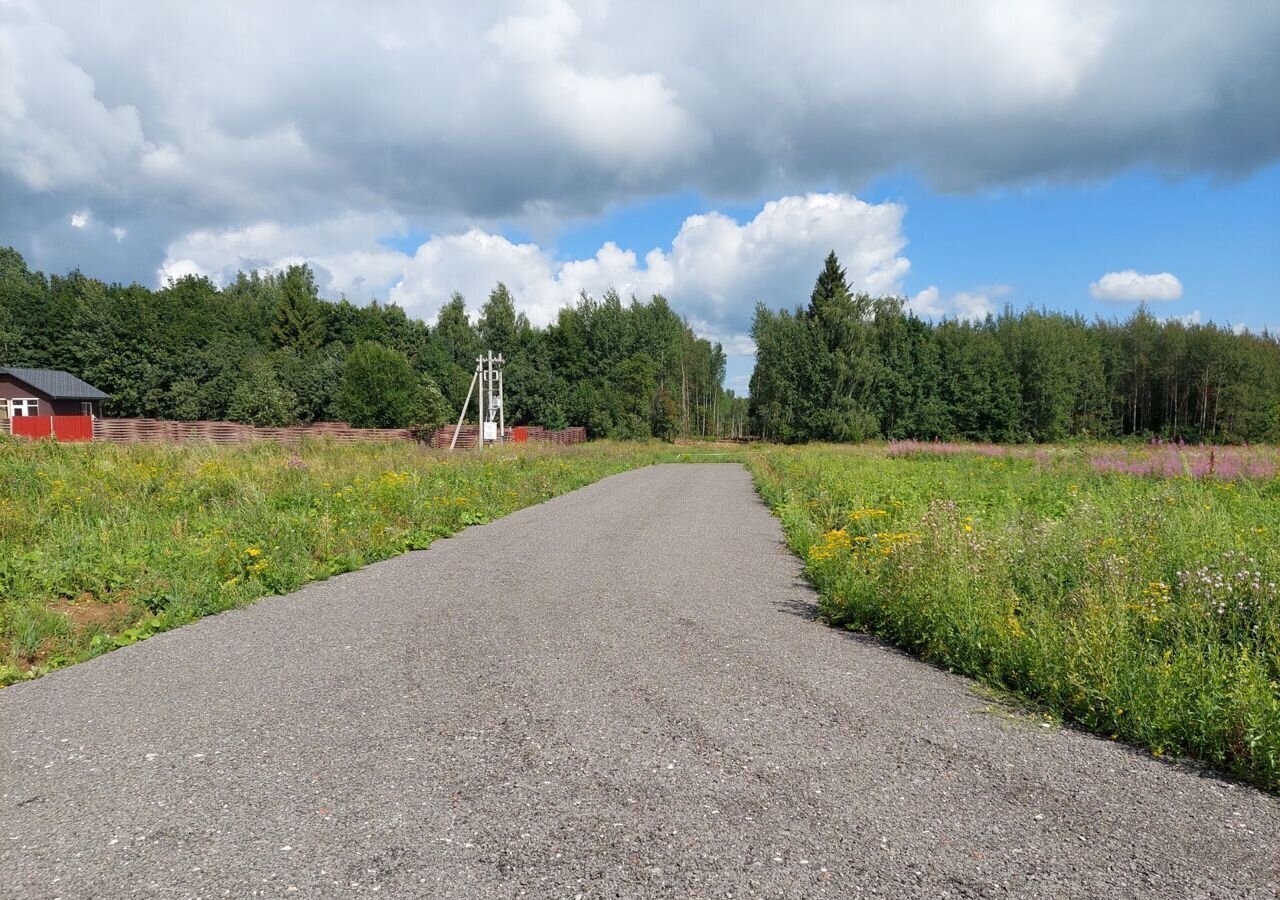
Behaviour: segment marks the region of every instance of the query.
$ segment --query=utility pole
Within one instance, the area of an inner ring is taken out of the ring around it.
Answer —
[[[501,353],[495,357],[491,350],[476,358],[476,368],[450,444],[450,450],[455,449],[460,431],[469,406],[472,393],[476,394],[478,409],[479,447],[483,448],[487,442],[501,444],[504,440],[505,425],[502,371],[503,359]]]

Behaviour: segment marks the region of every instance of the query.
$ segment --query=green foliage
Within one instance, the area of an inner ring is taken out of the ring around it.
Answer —
[[[480,340],[485,350],[500,354],[509,359],[517,349],[521,339],[530,328],[526,317],[516,312],[514,300],[504,283],[499,282],[490,295],[482,310],[478,331]]]
[[[423,426],[434,427],[452,422],[453,411],[437,385],[428,376],[422,375],[419,381],[419,401],[420,407],[418,417],[413,424]]]
[[[0,686],[133,642],[201,617],[430,544],[435,539],[661,457],[657,448],[607,445],[508,448],[501,456],[435,454],[411,443],[334,445],[319,439],[291,449],[271,442],[230,448],[201,444],[65,445],[14,440],[0,437]]]
[[[1034,310],[1016,314],[1009,310],[976,323],[945,321],[930,326],[904,310],[902,300],[852,295],[835,254],[830,254],[818,278],[807,307],[790,312],[757,308],[751,332],[758,349],[752,380],[750,418],[756,434],[788,443],[818,440],[854,442],[868,438],[962,438],[979,441],[1040,441],[1132,435],[1224,442],[1280,439],[1280,341],[1271,335],[1236,334],[1216,326],[1161,322],[1141,307],[1124,324]]]
[[[269,362],[265,358],[257,357],[250,363],[231,396],[227,414],[231,420],[262,427],[276,427],[296,424],[297,397],[283,386]]]
[[[279,281],[278,297],[273,315],[271,331],[273,341],[277,347],[289,349],[301,354],[313,351],[320,347],[325,337],[325,323],[313,274],[308,266],[294,265],[289,267]]]
[[[308,423],[348,416],[353,424],[380,422],[422,424],[444,421],[464,404],[478,355],[489,350],[505,357],[506,423],[546,426],[588,425],[593,436],[744,435],[747,403],[723,389],[725,356],[721,348],[697,337],[660,296],[626,303],[613,292],[600,300],[583,295],[546,329],[532,327],[503,283],[493,289],[477,322],[469,316],[465,299],[456,293],[440,311],[434,326],[410,318],[396,305],[323,301],[309,267],[296,265],[281,273],[243,273],[221,290],[205,277],[178,278],[156,292],[139,285],[108,285],[77,272],[49,279],[29,271],[17,252],[0,247],[0,364],[41,366],[68,370],[112,395],[103,408],[108,416]],[[367,343],[398,354],[395,364],[382,363],[395,389],[381,399],[365,361],[357,360],[343,405],[338,402],[349,352]]]
[[[356,427],[371,428],[401,428],[424,423],[427,413],[424,392],[420,379],[413,371],[404,355],[397,351],[372,342],[364,341],[356,345],[347,357],[337,398],[337,408],[343,419]]]
[[[821,612],[829,623],[876,634],[938,664],[1030,698],[1053,712],[1098,733],[1166,753],[1196,757],[1272,790],[1280,789],[1280,525],[1276,478],[1226,481],[1099,474],[1089,464],[1090,451],[1043,451],[990,458],[976,455],[889,457],[879,448],[813,447],[752,455],[757,487],[782,520],[789,541],[821,595]]]

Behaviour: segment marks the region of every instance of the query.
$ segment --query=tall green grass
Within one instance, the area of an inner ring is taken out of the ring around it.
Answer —
[[[1097,473],[1085,454],[1062,451],[1034,458],[965,455],[889,458],[882,449],[813,448],[768,451],[751,462],[759,490],[781,518],[789,543],[805,560],[809,577],[820,591],[822,614],[830,623],[875,634],[938,664],[1026,696],[1091,730],[1165,754],[1193,757],[1270,789],[1280,786],[1280,479],[1194,480]]]
[[[202,445],[62,445],[0,438],[0,685],[21,680],[199,618],[427,545],[468,525],[484,522],[623,470],[650,463],[669,452],[655,445],[593,444],[579,447],[506,449],[472,453],[429,452],[409,443],[340,445],[312,441],[292,450],[270,443],[233,447]]]

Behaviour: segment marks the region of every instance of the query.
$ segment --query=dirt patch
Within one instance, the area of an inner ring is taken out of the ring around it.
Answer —
[[[64,615],[77,635],[95,627],[104,631],[110,631],[123,625],[132,617],[133,607],[127,599],[116,599],[106,603],[90,594],[85,594],[75,600],[60,600],[50,604],[50,611]]]

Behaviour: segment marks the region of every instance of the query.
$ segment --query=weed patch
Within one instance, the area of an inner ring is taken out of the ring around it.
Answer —
[[[1280,508],[1280,479],[1197,475],[1127,474],[1097,466],[1094,453],[1068,450],[1030,454],[886,452],[885,447],[774,449],[749,459],[759,491],[780,517],[790,546],[804,559],[808,576],[820,592],[822,617],[831,624],[878,635],[928,660],[1018,694],[1091,731],[1148,748],[1152,753],[1193,757],[1272,790],[1280,790]]]
[[[471,525],[480,524],[610,475],[671,455],[659,445],[602,443],[566,448],[531,447],[449,455],[408,444],[335,445],[317,440],[291,450],[274,444],[231,447],[204,445],[68,445],[0,439],[0,685],[22,680],[197,619],[412,550]]]

